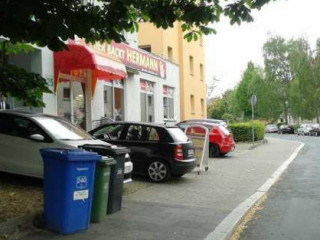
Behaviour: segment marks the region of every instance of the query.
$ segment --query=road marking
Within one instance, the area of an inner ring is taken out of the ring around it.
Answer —
[[[289,158],[276,170],[272,175],[257,191],[257,192],[252,195],[235,208],[227,217],[223,219],[221,223],[216,227],[214,231],[209,234],[204,240],[225,240],[231,237],[232,234],[237,225],[240,223],[247,213],[255,204],[261,197],[265,195],[267,191],[271,188],[290,164],[297,156],[300,151],[304,146],[304,143],[300,142],[300,146],[296,148]]]

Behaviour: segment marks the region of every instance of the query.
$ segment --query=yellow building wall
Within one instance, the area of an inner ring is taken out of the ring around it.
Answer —
[[[204,46],[198,41],[187,42],[187,41],[183,39],[183,33],[181,30],[180,23],[176,22],[173,27],[165,30],[161,29],[158,29],[149,23],[143,23],[139,24],[138,41],[139,46],[144,45],[151,45],[151,52],[168,59],[168,47],[172,47],[172,57],[171,61],[179,65],[180,101],[180,121],[195,118],[207,118],[206,94]],[[190,71],[189,57],[193,56],[193,75]],[[191,108],[191,95],[194,95],[194,112]],[[200,65],[201,63],[203,66],[203,76],[201,80]],[[201,99],[203,99],[203,112],[201,108]]]

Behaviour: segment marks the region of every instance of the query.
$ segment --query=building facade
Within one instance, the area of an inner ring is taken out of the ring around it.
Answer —
[[[81,39],[68,42],[69,51],[54,53],[45,48],[39,48],[28,54],[20,54],[10,57],[10,62],[27,70],[38,73],[47,79],[53,94],[44,94],[43,99],[47,107],[30,110],[60,116],[67,119],[88,131],[106,121],[138,121],[162,123],[168,121],[179,122],[179,70],[178,65],[141,49],[137,48],[137,35],[127,34],[127,43],[117,43],[88,45]],[[12,108],[26,108],[20,103],[11,97],[10,102]]]
[[[169,61],[179,65],[180,95],[180,119],[183,120],[195,118],[206,118],[207,114],[206,99],[205,65],[204,49],[202,37],[197,41],[187,42],[184,38],[181,28],[181,23],[175,22],[174,27],[165,30],[156,28],[150,23],[140,23],[139,26],[138,39],[139,47],[145,50],[168,59]]]

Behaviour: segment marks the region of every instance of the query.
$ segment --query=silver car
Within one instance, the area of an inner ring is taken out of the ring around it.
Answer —
[[[264,130],[268,133],[277,133],[279,129],[278,129],[277,125],[273,124],[270,124],[266,125],[266,130]]]
[[[80,128],[74,125],[68,121],[59,117],[49,115],[21,112],[10,110],[0,111],[0,171],[42,178],[43,176],[43,162],[39,150],[42,148],[60,148],[75,149],[84,144],[103,145],[109,146],[111,145],[100,140],[95,140],[87,133]],[[130,176],[133,168],[129,155],[127,155],[125,165],[125,175]],[[125,182],[131,181],[131,178],[126,178]]]

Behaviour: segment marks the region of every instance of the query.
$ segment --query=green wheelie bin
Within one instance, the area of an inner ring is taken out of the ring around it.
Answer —
[[[103,220],[106,215],[107,208],[108,202],[109,184],[110,180],[110,172],[111,166],[116,164],[116,162],[113,158],[107,157],[102,157],[101,161],[97,161],[96,166],[94,185],[92,205],[91,212],[91,222],[95,223],[100,222]]]

